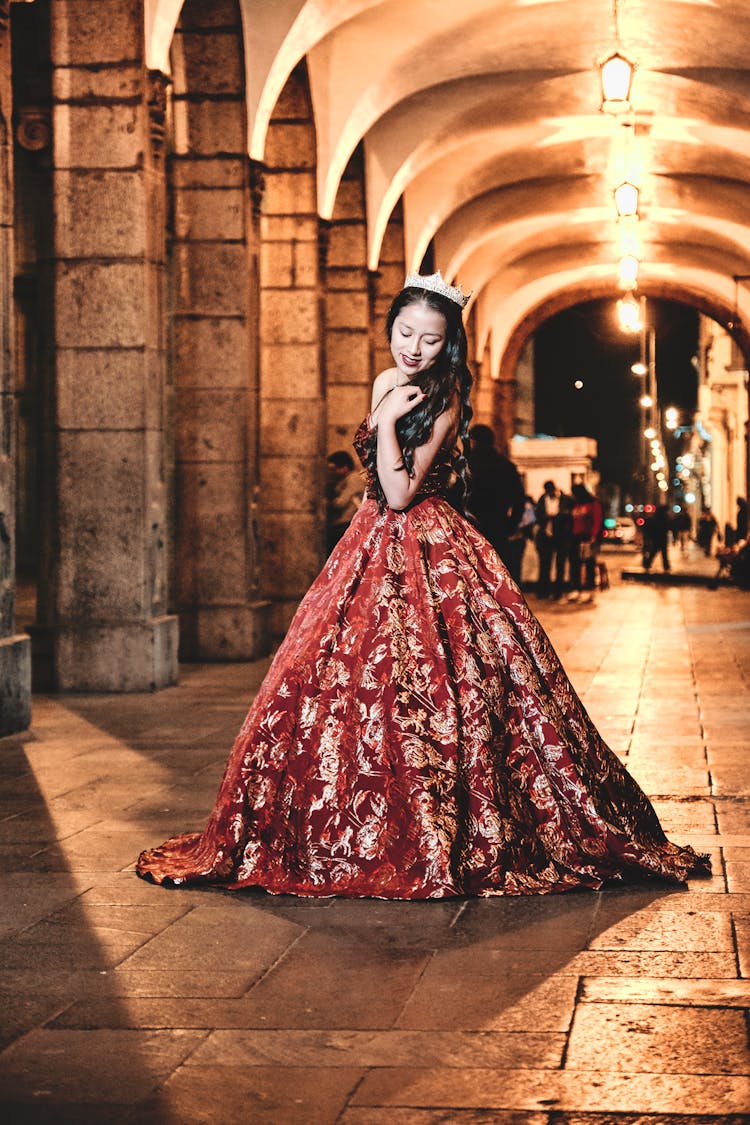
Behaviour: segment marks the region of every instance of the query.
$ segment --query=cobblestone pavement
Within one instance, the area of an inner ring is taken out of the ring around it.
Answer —
[[[660,882],[568,896],[419,903],[275,898],[261,894],[166,890],[143,883],[132,874],[137,851],[175,832],[201,827],[213,800],[226,753],[267,664],[187,667],[179,687],[152,696],[39,698],[30,734],[0,740],[0,852],[2,856],[0,1102],[7,1125],[38,1123],[320,1125],[652,1125],[750,1122],[750,1055],[746,1020],[750,993],[750,801],[748,676],[750,668],[750,596],[732,589],[666,588],[617,583],[593,604],[535,604],[592,716],[654,801],[670,835],[712,853],[715,874],[684,889]]]

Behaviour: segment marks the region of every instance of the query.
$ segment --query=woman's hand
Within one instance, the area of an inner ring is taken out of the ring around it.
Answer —
[[[426,394],[416,385],[408,383],[394,387],[387,395],[378,410],[378,424],[395,424],[397,420],[407,414],[424,400]]]

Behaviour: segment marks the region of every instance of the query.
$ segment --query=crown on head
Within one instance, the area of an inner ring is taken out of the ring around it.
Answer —
[[[408,274],[405,280],[404,288],[419,288],[440,294],[463,308],[467,305],[472,293],[464,294],[460,286],[454,287],[449,285],[442,277],[440,271],[434,274],[426,276],[415,274]]]

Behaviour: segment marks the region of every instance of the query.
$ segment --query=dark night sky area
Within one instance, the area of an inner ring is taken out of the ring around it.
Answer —
[[[599,455],[597,464],[603,483],[616,483],[629,493],[637,454],[640,415],[638,403],[641,382],[629,369],[640,357],[639,335],[626,335],[618,328],[614,299],[581,303],[549,319],[535,333],[535,392],[536,432],[560,436],[589,436],[597,439]],[[697,374],[691,360],[697,349],[698,314],[695,310],[672,301],[648,302],[648,316],[656,327],[656,376],[661,409],[671,404],[691,413],[696,406]],[[585,384],[579,391],[573,385],[577,379]]]

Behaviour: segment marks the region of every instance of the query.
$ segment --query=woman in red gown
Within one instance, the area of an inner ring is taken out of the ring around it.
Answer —
[[[445,498],[464,477],[465,461],[458,448],[468,431],[470,379],[461,314],[467,298],[437,276],[409,276],[386,321],[394,365],[375,379],[371,412],[355,434],[355,447],[366,472],[366,499],[300,606],[234,744],[211,816],[203,832],[179,836],[139,856],[139,875],[175,885],[202,883],[312,896],[369,896],[403,899],[548,893],[649,876],[683,879],[692,872],[708,870],[708,858],[668,842],[648,799],[601,738],[573,689],[546,635],[488,542]]]

